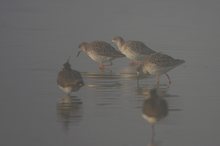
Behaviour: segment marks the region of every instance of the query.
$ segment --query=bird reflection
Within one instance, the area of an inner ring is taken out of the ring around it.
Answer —
[[[156,145],[154,140],[155,134],[155,124],[164,118],[168,115],[168,106],[167,101],[162,97],[164,97],[166,93],[165,91],[167,90],[158,88],[154,88],[152,89],[138,90],[140,91],[144,91],[143,94],[148,98],[145,100],[144,101],[142,109],[142,115],[145,120],[151,125],[152,130],[151,137],[151,141],[149,145],[151,146],[155,146]]]
[[[98,92],[100,88],[103,91],[102,89],[111,90],[113,88],[122,86],[120,82],[120,76],[115,74],[111,72],[96,72],[98,73],[86,72],[88,73],[84,73],[83,76],[89,80],[89,82],[88,86],[92,88],[98,89]]]
[[[75,96],[70,96],[66,95],[66,96],[61,97],[58,103],[57,104],[57,113],[58,121],[62,123],[63,123],[64,129],[67,130],[69,129],[69,125],[72,123],[78,123],[82,118],[82,103],[81,99],[80,99]]]

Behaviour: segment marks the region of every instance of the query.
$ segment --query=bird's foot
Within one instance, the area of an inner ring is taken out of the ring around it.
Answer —
[[[99,68],[102,72],[105,68],[105,65],[101,64],[100,66],[99,64]]]

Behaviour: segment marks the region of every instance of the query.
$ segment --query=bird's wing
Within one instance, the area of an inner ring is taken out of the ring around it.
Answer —
[[[68,72],[62,71],[60,71],[58,75],[57,82],[59,85],[66,86],[75,85],[78,81],[82,81],[83,83],[82,79],[83,81],[81,74],[77,71],[72,70]]]
[[[160,53],[155,53],[151,55],[148,56],[150,57],[147,57],[147,61],[153,63],[154,63],[160,66],[166,66],[164,67],[169,66],[171,66],[175,64],[175,59],[168,55]]]
[[[120,52],[118,51],[113,47],[109,44],[103,41],[96,41],[91,43],[91,47],[92,51],[98,55],[109,57],[124,57],[124,55]]]
[[[148,54],[155,53],[155,51],[150,48],[143,43],[144,42],[136,41],[127,41],[126,44],[127,48],[128,48],[132,51],[136,52],[140,54]]]

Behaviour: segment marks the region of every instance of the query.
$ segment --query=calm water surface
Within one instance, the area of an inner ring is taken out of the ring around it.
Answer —
[[[219,56],[220,24],[220,5],[218,1],[200,1],[196,0],[174,1],[125,1],[121,0],[103,1],[99,0],[91,1],[67,1],[50,0],[42,1],[30,1],[22,0],[16,1],[0,0],[0,68],[1,81],[0,104],[0,145],[9,146],[17,145],[44,146],[73,146],[148,146],[203,146],[220,144],[220,118],[219,114],[220,108],[219,88],[220,60]],[[78,50],[78,44],[82,41],[102,40],[111,42],[111,38],[116,35],[122,35],[126,39],[141,40],[153,49],[170,55],[176,58],[184,59],[186,63],[169,72],[172,82],[170,87],[166,86],[167,82],[165,77],[161,77],[161,85],[157,89],[162,101],[168,105],[164,110],[168,113],[156,124],[154,133],[152,133],[151,125],[143,118],[144,112],[148,107],[147,101],[150,91],[156,87],[154,78],[144,78],[137,84],[134,67],[129,66],[126,58],[115,60],[114,65],[103,72],[99,71],[96,64],[83,54],[78,58],[74,57]],[[82,73],[86,85],[70,97],[64,95],[58,88],[56,84],[56,77],[63,64],[70,55],[74,55],[70,61],[72,67]]]

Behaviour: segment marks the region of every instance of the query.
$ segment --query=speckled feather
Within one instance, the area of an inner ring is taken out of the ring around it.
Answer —
[[[151,49],[142,42],[138,41],[127,41],[127,43],[126,41],[124,45],[126,46],[122,46],[126,49],[128,49],[136,53],[143,55],[148,55],[152,53],[155,53],[155,51]]]
[[[87,47],[87,51],[90,51],[95,54],[102,56],[117,58],[121,57],[125,57],[122,53],[116,50],[116,49],[106,42],[102,41],[95,41],[90,43],[85,47]]]
[[[146,64],[144,65],[151,63],[151,64],[155,64],[159,67],[162,67],[175,66],[179,65],[185,62],[184,60],[176,59],[172,58],[172,57],[165,54],[159,53],[155,53],[147,56],[146,57],[143,64]]]
[[[74,86],[78,84],[79,83],[83,83],[83,80],[81,74],[77,71],[70,68],[66,68],[64,67],[58,74],[57,80],[57,84],[63,87],[72,86]]]

